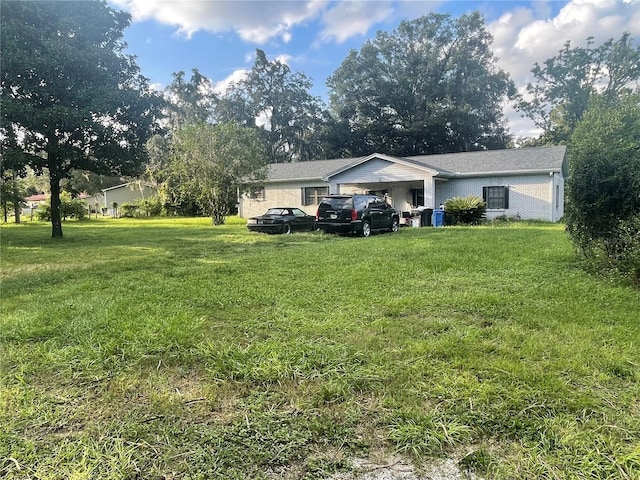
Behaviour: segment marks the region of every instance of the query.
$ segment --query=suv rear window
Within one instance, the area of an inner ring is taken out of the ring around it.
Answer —
[[[322,200],[321,205],[327,205],[331,207],[331,208],[335,210],[352,209],[353,202],[351,197],[326,197]]]

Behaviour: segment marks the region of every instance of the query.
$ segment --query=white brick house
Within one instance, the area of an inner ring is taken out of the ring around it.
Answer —
[[[487,203],[487,218],[494,218],[502,215],[556,222],[564,215],[564,181],[568,173],[565,146],[554,146],[407,157],[394,157],[377,153],[364,157],[269,165],[266,182],[239,198],[239,215],[246,218],[264,213],[267,208],[275,206],[299,207],[311,214],[315,213],[319,199],[328,193],[359,193],[366,192],[384,195],[397,210],[406,211],[419,207],[435,208],[451,197],[474,195],[484,198]]]

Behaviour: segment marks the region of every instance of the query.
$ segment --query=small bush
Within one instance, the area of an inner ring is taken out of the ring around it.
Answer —
[[[143,212],[144,216],[148,217],[161,215],[163,208],[162,201],[159,196],[153,196],[148,198],[140,200],[139,202],[139,209]]]
[[[36,216],[37,220],[42,221],[51,221],[51,207],[49,202],[45,202],[47,203],[40,204],[37,209],[36,212]]]
[[[123,217],[130,218],[135,218],[140,216],[138,211],[138,207],[137,204],[133,203],[123,203],[120,207],[121,216]]]
[[[163,207],[161,199],[157,196],[153,196],[145,199],[138,199],[137,201],[130,203],[123,203],[120,208],[122,217],[135,218],[157,216],[161,215]]]
[[[480,223],[486,216],[486,204],[480,197],[474,196],[469,196],[465,197],[454,197],[445,201],[445,211],[456,218],[457,223],[470,225]]]
[[[84,219],[87,214],[87,208],[85,203],[78,199],[74,199],[67,193],[65,192],[60,195],[60,216],[63,221],[69,218],[74,218],[80,220]],[[47,202],[40,205],[36,211],[36,216],[39,221],[51,221],[51,208],[50,199]]]
[[[640,215],[635,215],[629,219],[621,221],[607,238],[593,239],[581,248],[581,252],[588,264],[590,270],[598,272],[608,272],[615,273],[628,278],[636,284],[640,285]]]

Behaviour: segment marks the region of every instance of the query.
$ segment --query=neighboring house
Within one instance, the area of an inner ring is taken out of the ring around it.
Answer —
[[[22,215],[33,215],[39,206],[49,201],[50,195],[48,194],[37,194],[24,198],[25,205],[22,209]],[[85,193],[81,193],[77,198],[85,201],[89,196]]]
[[[557,222],[564,216],[564,186],[568,171],[565,146],[542,147],[403,157],[396,157],[375,153],[365,157],[280,164],[270,164],[266,181],[239,198],[239,215],[246,218],[264,213],[267,208],[277,206],[299,207],[313,215],[323,195],[339,193],[373,193],[385,196],[396,209],[407,212],[420,207],[435,208],[451,197],[475,195],[483,198],[487,204],[487,215],[489,219],[504,215]]]
[[[38,207],[42,204],[48,201],[50,195],[46,194],[38,194],[29,196],[24,199],[24,205],[21,212],[22,216],[33,216]]]
[[[98,193],[94,195],[83,199],[87,205],[90,211],[92,211],[115,217],[119,216],[119,208],[125,203],[131,203],[154,196],[158,194],[158,188],[150,183],[135,181],[103,189]]]

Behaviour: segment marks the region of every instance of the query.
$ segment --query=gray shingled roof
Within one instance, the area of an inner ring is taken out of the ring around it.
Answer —
[[[343,159],[337,159],[275,164],[269,164],[267,178],[271,181],[304,180],[309,180],[320,179],[328,173],[340,168],[356,160],[356,158],[347,158]]]
[[[435,170],[442,172],[447,176],[499,173],[504,172],[562,171],[567,174],[565,161],[566,146],[541,147],[471,152],[407,157],[410,162]],[[349,158],[290,163],[272,164],[268,167],[268,181],[318,180],[364,157],[357,158]]]
[[[435,155],[414,156],[408,158],[433,169],[458,174],[482,174],[498,172],[535,171],[559,171],[563,169],[566,150],[566,146],[550,146],[542,147],[497,150]]]

